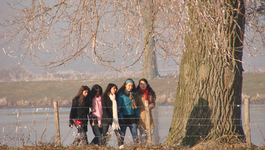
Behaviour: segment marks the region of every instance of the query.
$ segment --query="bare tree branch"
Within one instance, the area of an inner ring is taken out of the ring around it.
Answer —
[[[86,58],[90,59],[96,64],[108,69],[118,70],[130,67],[138,62],[142,63],[143,52],[145,47],[144,36],[143,12],[140,11],[144,6],[144,1],[140,2],[136,0],[123,1],[119,0],[114,1],[100,0],[73,0],[47,1],[33,0],[31,1],[20,1],[11,5],[9,16],[4,18],[5,22],[1,24],[1,34],[0,39],[5,42],[1,46],[6,55],[10,57],[24,59],[29,59],[37,66],[48,68],[65,65],[73,61],[82,61]],[[221,39],[227,33],[221,32],[221,24],[227,24],[222,16],[226,13],[222,8],[224,4],[220,2],[217,6],[209,4],[204,6],[198,7],[195,1],[153,1],[154,21],[153,34],[155,41],[155,49],[158,61],[165,63],[172,60],[178,63],[184,51],[185,46],[183,41],[185,37],[185,33],[189,31],[185,25],[188,19],[186,6],[191,5],[200,16],[201,20],[194,22],[199,27],[202,22],[207,22],[207,27],[197,29],[212,33],[212,39],[201,38],[215,44],[215,49],[221,49],[223,50],[221,55],[233,58],[231,53],[226,51],[226,42]],[[249,56],[264,55],[264,14],[262,16],[264,1],[247,1],[246,6],[247,11],[246,20],[246,31],[243,50],[247,51]],[[214,12],[216,17],[209,16],[209,12]],[[213,54],[209,49],[208,54]]]

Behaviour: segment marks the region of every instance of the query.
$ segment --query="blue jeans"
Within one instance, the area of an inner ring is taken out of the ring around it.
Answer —
[[[118,144],[119,146],[124,144],[124,140],[127,127],[129,127],[130,131],[132,135],[133,139],[134,142],[138,143],[137,134],[137,125],[138,124],[134,123],[130,125],[121,126],[121,133],[120,131],[121,137],[121,142]]]
[[[109,124],[107,124],[103,123],[102,126],[102,145],[106,145],[107,143],[106,142],[106,138],[109,127]]]
[[[102,128],[98,127],[98,123],[95,119],[94,121],[94,125],[92,124],[93,120],[90,120],[90,125],[91,123],[92,130],[95,136],[91,142],[91,144],[96,144],[101,145],[102,143]]]

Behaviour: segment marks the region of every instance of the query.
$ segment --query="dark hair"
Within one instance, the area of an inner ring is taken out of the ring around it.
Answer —
[[[108,97],[111,91],[112,86],[113,87],[116,87],[117,90],[115,94],[117,94],[118,88],[115,84],[111,83],[109,83],[104,92],[102,98],[102,100],[106,100]]]
[[[102,87],[100,85],[96,84],[92,86],[91,93],[91,100],[94,98],[97,93],[98,88],[99,90],[99,94],[101,97],[102,93]]]
[[[78,105],[83,106],[84,106],[84,102],[85,98],[90,98],[89,97],[89,95],[88,95],[85,97],[83,95],[83,91],[88,90],[88,94],[90,93],[90,90],[88,86],[84,85],[82,85],[79,90],[78,94],[73,98],[77,100],[80,99],[81,101],[82,102]]]
[[[136,90],[135,84],[133,80],[130,78],[129,78],[126,80],[125,81],[118,91],[118,95],[120,92],[127,96],[126,92],[125,94],[125,88],[126,90],[125,85],[126,87],[126,83],[128,80],[132,80],[133,82],[133,87],[132,91],[135,92]]]
[[[146,83],[147,85],[147,87],[145,88],[147,88],[149,93],[154,96],[154,99],[156,99],[156,95],[154,91],[150,86],[148,82],[145,78],[141,78],[138,83],[137,90],[137,91],[140,90],[140,82],[142,81]]]

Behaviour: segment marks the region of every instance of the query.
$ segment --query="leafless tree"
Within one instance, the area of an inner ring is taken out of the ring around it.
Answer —
[[[262,54],[262,49],[256,50],[253,46],[264,46],[264,21],[260,20],[260,16],[257,12],[257,8],[252,4],[258,4],[250,1],[239,0],[231,1],[207,1],[195,1],[185,2],[186,9],[185,14],[186,20],[184,46],[184,50],[181,62],[179,80],[170,131],[165,143],[171,144],[176,143],[182,145],[188,145],[192,146],[201,140],[218,140],[221,142],[228,142],[243,141],[244,135],[241,119],[241,110],[243,70],[242,64],[243,48],[251,55],[256,52]],[[245,28],[251,31],[250,35],[246,35]],[[258,43],[254,45],[251,42]]]
[[[229,141],[244,137],[241,120],[241,100],[243,71],[242,62],[243,49],[250,55],[263,54],[264,44],[264,16],[263,1],[254,0],[250,1],[243,0],[223,1],[208,0],[202,1],[181,1],[173,0],[169,1],[129,0],[124,1],[120,0],[111,1],[103,0],[68,0],[48,1],[32,0],[30,5],[23,5],[24,1],[11,5],[13,12],[1,27],[7,31],[1,33],[1,39],[5,41],[3,48],[7,55],[13,57],[29,58],[35,65],[48,68],[67,64],[72,61],[81,60],[86,56],[97,64],[113,70],[125,69],[140,61],[144,65],[155,67],[155,63],[148,65],[144,55],[163,60],[166,64],[170,57],[178,63],[178,57],[182,57],[173,117],[168,137],[164,143],[169,144],[195,145],[201,138],[208,140],[219,139]],[[17,45],[16,49],[7,49],[11,44]]]
[[[175,36],[172,39],[178,34],[167,32],[165,35],[161,30],[166,27],[155,26],[154,22],[156,21],[155,15],[158,10],[153,10],[157,8],[154,2],[154,8],[149,9],[147,4],[152,2],[140,2],[136,0],[128,1],[105,1],[63,0],[54,2],[52,1],[44,1],[32,0],[30,5],[24,1],[11,5],[13,11],[11,15],[6,18],[6,23],[2,24],[2,28],[8,28],[7,32],[2,32],[1,39],[5,41],[3,47],[6,54],[11,57],[21,57],[21,60],[28,58],[37,66],[48,68],[64,65],[72,61],[81,60],[86,56],[95,63],[108,69],[117,70],[124,69],[130,67],[139,61],[143,63],[144,73],[146,68],[154,68],[155,77],[158,73],[156,63],[154,42],[156,35],[160,41],[160,35],[165,37],[169,34]],[[163,48],[156,48],[163,50],[159,54],[158,59],[163,60],[163,52],[176,49],[170,45],[166,45],[164,38],[163,40]],[[15,49],[9,49],[9,45],[17,44]],[[141,61],[145,51],[144,63]],[[177,54],[173,52],[173,60]],[[148,60],[151,55],[151,61]]]
[[[0,81],[16,81],[27,80],[32,79],[32,77],[33,73],[31,72],[30,71],[28,67],[20,65],[11,65],[9,66],[4,66],[0,67]]]

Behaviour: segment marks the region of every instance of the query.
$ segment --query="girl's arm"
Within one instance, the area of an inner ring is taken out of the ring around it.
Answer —
[[[106,110],[109,115],[107,116],[112,117],[110,116],[114,117],[113,116],[112,112],[113,113],[112,107],[113,103],[112,102],[110,103],[106,103],[109,105],[106,105]]]
[[[124,105],[124,101],[120,93],[117,98],[118,112],[118,116],[119,118],[123,118]]]
[[[72,101],[72,104],[69,117],[69,126],[72,126],[74,123],[74,121],[73,118],[74,120],[77,116],[76,117],[77,113],[77,106],[78,106],[76,101],[74,98]]]
[[[101,100],[102,104],[102,109],[107,109],[106,102],[104,99],[102,102]]]
[[[111,113],[110,109],[111,110],[112,109],[111,105],[110,107],[105,99],[103,102],[102,100],[102,104],[103,114],[104,112],[108,114],[105,114],[110,117]],[[107,119],[109,119],[108,117]]]
[[[155,95],[152,95],[151,97],[151,101],[149,107],[149,109],[151,109],[155,108],[156,104],[155,99]]]
[[[140,118],[139,111],[137,107],[135,110],[134,108],[134,113],[135,113],[137,118]],[[133,95],[135,100],[136,106],[138,106],[136,99],[136,97],[137,96]]]

